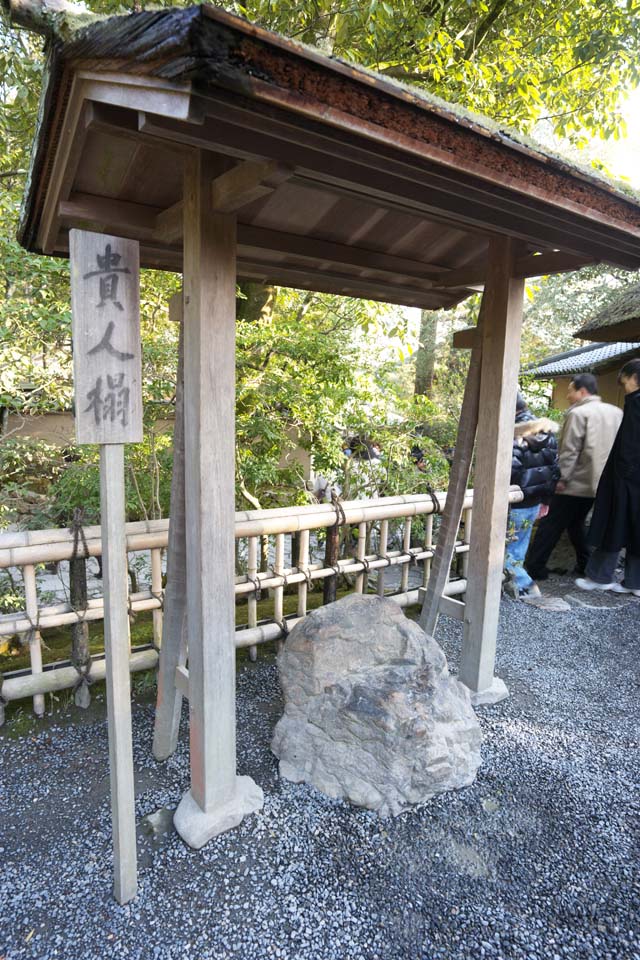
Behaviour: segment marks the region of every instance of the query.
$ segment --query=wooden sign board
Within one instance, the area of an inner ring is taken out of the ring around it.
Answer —
[[[112,236],[73,229],[69,233],[70,252],[76,439],[78,443],[117,444],[143,441],[142,414],[140,317],[139,310],[139,242]]]

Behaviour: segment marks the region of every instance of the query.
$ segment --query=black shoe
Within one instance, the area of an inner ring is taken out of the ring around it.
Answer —
[[[548,568],[543,568],[540,570],[533,569],[525,566],[525,569],[528,574],[534,581],[547,580],[549,577],[550,572]]]

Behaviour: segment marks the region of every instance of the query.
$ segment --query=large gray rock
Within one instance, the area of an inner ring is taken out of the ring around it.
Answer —
[[[332,797],[342,797],[387,816],[439,793],[471,784],[480,763],[481,732],[465,688],[449,675],[446,659],[440,647],[391,600],[370,596],[353,595],[314,611],[294,628],[277,660],[285,701],[285,712],[275,728],[272,749],[280,761],[280,774],[289,781],[306,781]]]

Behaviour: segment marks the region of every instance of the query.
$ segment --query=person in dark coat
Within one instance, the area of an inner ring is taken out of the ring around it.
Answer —
[[[520,486],[524,495],[523,500],[510,508],[509,513],[505,559],[505,567],[509,578],[506,589],[516,598],[527,599],[540,596],[540,590],[525,569],[524,563],[535,520],[546,513],[560,474],[558,463],[558,445],[554,435],[559,426],[547,418],[537,419],[528,408],[522,396],[518,394],[516,404],[516,413],[512,453],[511,484]]]
[[[595,549],[587,563],[586,576],[575,581],[576,585],[583,590],[609,590],[621,593],[631,593],[640,597],[640,359],[632,359],[622,367],[618,379],[625,392],[623,419],[598,485],[588,540]],[[619,584],[614,577],[620,551],[623,547],[626,552],[624,582]]]

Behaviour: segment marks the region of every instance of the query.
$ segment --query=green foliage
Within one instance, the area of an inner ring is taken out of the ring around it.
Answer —
[[[238,324],[237,448],[238,504],[267,506],[303,499],[302,468],[292,455],[298,445],[313,452],[315,469],[340,480],[346,489],[373,489],[388,493],[444,484],[448,467],[440,451],[455,441],[468,354],[448,348],[451,328],[468,323],[473,301],[441,322],[441,340],[431,401],[412,397],[403,316],[392,309],[364,302],[281,290],[272,308]],[[381,71],[385,76],[418,84],[428,91],[526,131],[546,115],[557,133],[582,141],[585,133],[616,137],[623,128],[617,105],[621,90],[638,82],[640,22],[637,0],[577,0],[522,3],[516,0],[431,0],[427,3],[337,0],[251,0],[232,4],[233,9],[276,30]],[[0,406],[21,414],[71,408],[72,396],[68,265],[63,261],[26,254],[15,241],[20,201],[26,183],[42,70],[42,40],[0,24]],[[178,276],[143,270],[141,288],[146,442],[128,450],[127,507],[129,519],[168,513],[170,439],[157,435],[155,423],[173,415],[178,330],[168,321],[167,302],[178,286]],[[98,517],[97,452],[84,447],[63,463],[58,452],[34,445],[21,447],[4,440],[2,473],[3,499],[50,491],[51,502],[30,514],[29,523],[69,523],[74,506],[84,506],[86,519]],[[580,300],[580,281],[562,277],[538,282],[525,329],[524,356],[528,360],[567,344],[566,332],[578,325],[579,304],[592,311],[595,297],[622,279],[620,274],[594,274],[592,286]],[[385,454],[374,476],[357,478],[341,452],[345,436],[356,435],[379,442]],[[426,457],[427,473],[417,472],[408,454],[417,437]],[[89,0],[90,9],[99,14],[123,12],[113,0]]]
[[[394,78],[418,84],[441,97],[523,130],[530,130],[538,119],[548,117],[557,133],[583,140],[585,132],[603,137],[618,136],[625,130],[618,103],[621,89],[636,86],[639,80],[640,22],[638,0],[622,3],[612,0],[534,0],[525,4],[518,0],[402,0],[355,3],[350,0],[311,0],[288,2],[249,0],[235,3],[236,11],[287,35],[318,46],[327,51],[361,63]]]

